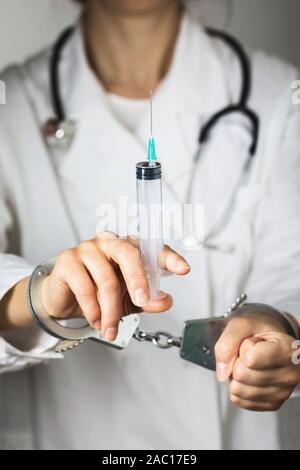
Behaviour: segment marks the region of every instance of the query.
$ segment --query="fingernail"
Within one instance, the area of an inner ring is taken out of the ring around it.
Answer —
[[[136,290],[134,294],[134,304],[139,307],[143,307],[144,306],[148,303],[149,299],[149,296],[145,289],[141,288],[140,288]]]
[[[99,320],[95,322],[94,325],[94,329],[99,330],[101,330],[101,321]]]
[[[176,266],[177,270],[181,272],[185,272],[191,270],[191,268],[189,264],[183,261],[178,261],[176,264]]]
[[[226,363],[217,363],[216,366],[216,370],[217,380],[220,382],[224,382],[228,379],[228,375],[229,369]]]
[[[111,328],[107,328],[104,333],[104,338],[108,341],[113,341],[115,340],[117,336],[118,330],[116,327],[109,327]]]

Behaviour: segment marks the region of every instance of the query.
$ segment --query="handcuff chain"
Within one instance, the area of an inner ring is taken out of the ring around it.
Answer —
[[[157,331],[153,333],[149,332],[145,332],[139,329],[137,329],[133,336],[134,339],[140,342],[150,342],[156,347],[160,349],[169,349],[173,347],[181,348],[182,337],[178,337],[174,336],[170,333],[165,331]],[[232,313],[242,306],[243,306],[247,299],[247,295],[243,293],[232,305],[227,311],[226,315],[223,317],[225,318]]]
[[[162,331],[157,331],[153,333],[148,333],[141,330],[137,329],[133,337],[140,342],[150,342],[156,347],[160,349],[169,349],[173,347],[181,348],[181,342],[182,338],[174,336],[168,332]]]

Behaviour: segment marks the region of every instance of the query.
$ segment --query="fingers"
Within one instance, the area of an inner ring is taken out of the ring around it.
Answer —
[[[189,265],[185,259],[171,248],[167,245],[165,245],[164,250],[164,254],[162,264],[162,269],[165,269],[175,274],[180,275],[185,275],[189,273],[191,269]]]
[[[102,241],[100,245],[107,257],[109,259],[113,260],[119,267],[124,279],[132,301],[136,306],[141,307],[146,306],[150,299],[148,281],[143,267],[138,248],[128,241],[116,239],[110,240],[107,239]]]
[[[246,318],[241,318],[238,317],[231,319],[217,343],[215,347],[216,365],[217,378],[221,382],[226,381],[230,376],[232,372],[233,366],[239,354],[239,350],[242,342],[247,338],[252,336],[253,330],[251,322]]]
[[[258,402],[282,402],[288,399],[291,393],[291,389],[288,387],[283,388],[275,385],[271,386],[259,387],[241,384],[233,379],[230,384],[229,389],[230,395],[234,395],[244,400]]]
[[[260,370],[266,370],[280,368],[291,365],[292,363],[291,357],[293,351],[291,346],[293,339],[286,334],[278,332],[273,332],[271,333],[265,333],[245,340],[242,344],[240,350],[240,358],[245,365],[251,369]]]
[[[101,330],[102,335],[108,340],[112,341],[116,338],[118,331],[118,325],[122,315],[121,290],[120,282],[114,269],[107,259],[99,250],[94,242],[90,241],[81,244],[78,249],[79,254],[95,284],[97,289],[97,298],[100,305],[101,315],[101,321],[99,317],[94,323],[94,327]]]
[[[300,381],[300,368],[292,363],[293,346],[293,338],[282,332],[280,327],[276,330],[276,324],[272,325],[276,331],[267,331],[269,324],[263,322],[259,323],[256,317],[255,321],[248,317],[236,317],[230,321],[216,346],[217,376],[220,381],[224,381],[232,377],[229,388],[230,399],[232,403],[244,409],[256,411],[273,411],[279,409],[284,402],[289,398],[296,386]],[[258,334],[259,328],[263,332]]]
[[[234,365],[233,370],[232,376],[234,380],[239,382],[242,384],[259,387],[275,386],[286,387],[291,387],[295,385],[300,378],[300,370],[299,366],[292,366],[292,365],[282,368],[278,369],[262,370],[254,370],[249,368],[244,364],[240,358],[238,358]]]
[[[59,268],[60,266],[58,283],[65,286],[72,291],[85,317],[93,328],[97,328],[97,321],[99,321],[101,317],[101,312],[97,297],[97,289],[87,270],[80,260],[76,258],[75,253],[70,254],[66,251],[59,261]],[[59,296],[59,286],[55,286],[55,291],[58,298]]]
[[[245,385],[235,380],[232,380],[229,387],[229,391],[230,401],[234,404],[242,408],[253,411],[273,411],[278,410],[285,401],[288,400],[292,393],[293,389],[292,387],[284,386],[284,387],[277,385],[257,387],[258,386]]]
[[[262,411],[273,411],[279,409],[282,404],[290,397],[294,389],[300,380],[300,367],[291,363],[283,368],[257,369],[248,367],[250,366],[261,365],[260,356],[256,362],[249,354],[248,348],[255,348],[259,345],[267,346],[264,341],[257,342],[259,338],[253,338],[250,340],[245,340],[241,347],[242,353],[233,366],[232,379],[229,388],[230,399],[232,403],[249,410]],[[257,351],[264,356],[263,362],[264,366],[269,360],[271,367],[280,363],[286,364],[286,359],[283,358],[284,354],[284,348],[280,351],[276,349],[276,353],[282,358],[280,359],[273,357],[273,352],[268,349],[255,350],[257,355]],[[270,353],[270,357],[267,361],[265,355]],[[248,361],[246,366],[244,360]],[[276,346],[279,343],[275,342]]]
[[[179,275],[185,275],[189,273],[191,269],[190,265],[187,262],[183,256],[182,256],[167,245],[164,245],[164,249],[163,256],[161,263],[161,268],[170,272],[171,273]],[[132,237],[128,237],[131,243],[138,248],[138,239]]]
[[[260,412],[268,412],[277,411],[282,406],[283,402],[281,401],[277,402],[263,401],[256,402],[242,399],[239,397],[235,395],[231,395],[230,399],[233,404],[237,406],[246,410]]]
[[[172,297],[162,292],[160,299],[150,300],[148,280],[143,267],[136,241],[122,240],[112,233],[106,233],[100,235],[97,239],[83,242],[78,247],[64,252],[59,258],[53,271],[48,280],[44,283],[47,287],[46,291],[51,298],[52,305],[57,317],[62,317],[63,311],[67,318],[73,315],[79,306],[83,314],[93,328],[100,329],[105,338],[112,341],[116,338],[120,319],[123,315],[137,311],[142,307],[145,312],[153,313],[167,311],[172,305]],[[170,248],[166,246],[163,259],[163,268],[178,274],[186,274],[191,269],[183,258]],[[49,282],[53,284],[48,287]]]
[[[163,311],[171,307],[171,297],[166,297],[164,302],[156,301],[149,304],[150,296],[148,282],[141,259],[139,249],[135,242],[116,239],[105,239],[100,241],[101,247],[109,258],[118,264],[127,286],[132,301],[136,306],[145,308],[145,311],[151,311],[152,307],[156,310],[163,307]],[[168,246],[165,246],[162,267],[162,269],[167,269],[175,274],[182,275],[186,274],[190,271],[190,267],[181,255],[178,254]],[[162,297],[165,297],[163,292]]]

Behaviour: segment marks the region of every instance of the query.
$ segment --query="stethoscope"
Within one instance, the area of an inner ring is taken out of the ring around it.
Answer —
[[[237,192],[246,180],[254,157],[257,151],[259,136],[260,122],[257,113],[248,106],[252,85],[252,78],[250,61],[248,55],[242,45],[232,36],[222,31],[210,28],[206,28],[207,35],[224,41],[235,54],[239,62],[241,71],[241,90],[237,101],[221,109],[212,116],[208,120],[201,128],[198,138],[198,148],[192,160],[195,168],[202,157],[204,145],[208,142],[214,129],[225,119],[232,115],[239,114],[249,122],[249,132],[251,136],[251,143],[249,147],[247,158],[240,175],[222,215],[205,235],[204,239],[198,240],[197,236],[192,234],[183,241],[186,248],[193,248],[200,244],[206,248],[227,252],[233,252],[233,246],[222,246],[214,243],[214,239],[224,230],[228,223],[235,203]],[[74,32],[74,28],[70,27],[63,32],[54,45],[49,62],[50,94],[54,117],[48,120],[43,127],[43,134],[47,144],[51,147],[66,149],[70,146],[76,131],[76,124],[67,118],[61,94],[59,67],[62,54],[64,47]],[[187,193],[185,197],[185,203],[191,203],[196,171],[192,171]],[[169,186],[170,191],[178,198],[175,191]]]

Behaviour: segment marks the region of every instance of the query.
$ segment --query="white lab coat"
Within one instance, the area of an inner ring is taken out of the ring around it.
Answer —
[[[60,358],[52,350],[55,340],[33,328],[27,331],[5,333],[0,341],[1,372],[14,372],[0,376],[0,444],[2,448],[82,449],[247,449],[300,447],[295,418],[300,405],[297,399],[290,400],[281,413],[258,414],[238,409],[228,403],[226,386],[218,386],[213,373],[181,360],[176,350],[163,351],[133,341],[128,350],[121,352],[90,342]],[[127,195],[130,202],[135,202],[135,164],[144,159],[149,115],[144,116],[136,135],[132,135],[112,115],[104,92],[86,64],[79,28],[65,48],[60,69],[63,97],[68,116],[77,122],[77,134],[67,153],[49,151],[41,135],[41,125],[52,115],[48,85],[48,50],[28,61],[24,67],[11,67],[1,77],[7,84],[7,105],[0,108],[0,149],[1,179],[0,218],[0,297],[17,282],[30,274],[35,265],[67,248],[95,235],[97,206],[102,202],[116,203],[120,195]],[[234,254],[201,251],[185,253],[192,266],[192,274],[185,279],[167,279],[164,287],[174,295],[174,306],[169,313],[158,316],[142,315],[142,328],[151,331],[161,329],[180,335],[184,320],[222,314],[239,293],[246,290],[251,300],[268,303],[300,316],[300,109],[291,103],[291,82],[298,77],[295,69],[261,53],[252,54],[253,84],[251,103],[261,117],[261,132],[258,151],[247,186],[240,189],[230,224],[218,239],[219,244],[235,244]],[[155,130],[159,153],[168,183],[177,189],[179,200],[188,183],[200,125],[213,113],[229,103],[240,89],[239,66],[235,56],[219,40],[211,40],[191,17],[185,15],[171,68],[155,96]],[[221,212],[245,160],[250,136],[239,117],[227,121],[216,130],[197,169],[194,201],[204,203],[206,228],[210,226]],[[175,202],[165,186],[165,201]]]

